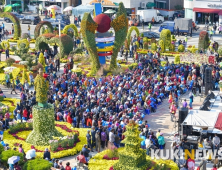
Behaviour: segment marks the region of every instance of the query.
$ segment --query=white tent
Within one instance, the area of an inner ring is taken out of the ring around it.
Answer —
[[[189,125],[198,127],[205,128],[209,127],[214,128],[216,122],[219,114],[219,111],[216,110],[212,111],[207,111],[195,110],[191,110],[188,114],[183,123],[183,125]]]

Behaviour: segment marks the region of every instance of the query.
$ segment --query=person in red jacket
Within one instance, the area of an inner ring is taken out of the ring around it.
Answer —
[[[71,113],[68,113],[67,120],[68,123],[72,124],[72,122]]]
[[[65,170],[71,170],[70,163],[68,161],[66,164]]]
[[[23,120],[27,120],[28,114],[27,108],[26,107],[23,111]]]

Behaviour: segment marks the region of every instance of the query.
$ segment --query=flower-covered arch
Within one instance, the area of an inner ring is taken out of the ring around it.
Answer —
[[[38,23],[35,28],[34,35],[34,39],[37,39],[39,37],[40,33],[41,27],[45,25],[48,27],[49,33],[53,33],[53,27],[51,23],[47,21],[42,21]]]
[[[36,43],[35,44],[36,50],[43,50],[45,49],[41,49],[41,43],[48,44],[46,45],[51,44],[55,44],[56,42],[60,48],[60,52],[61,56],[65,56],[63,55],[68,54],[73,50],[73,42],[71,37],[65,34],[62,34],[59,38],[59,35],[57,35],[50,33],[46,33],[48,34],[43,34],[36,39]]]
[[[127,48],[129,48],[131,40],[131,34],[134,29],[138,38],[139,36],[139,29],[135,26],[131,26],[129,30],[128,29],[127,38]]]
[[[71,29],[69,28],[73,29],[75,37],[79,36],[78,35],[78,30],[75,24],[69,24],[71,25],[66,25],[63,30],[63,32],[62,30],[63,34],[67,34],[69,29]]]
[[[20,36],[21,38],[21,27],[19,19],[13,14],[9,12],[4,12],[0,11],[0,17],[2,18],[6,17],[9,18],[12,22],[14,26],[14,33],[13,38],[15,39],[19,39]]]

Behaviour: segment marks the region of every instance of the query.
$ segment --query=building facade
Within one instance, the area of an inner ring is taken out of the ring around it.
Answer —
[[[6,5],[10,4],[17,3],[21,4],[21,11],[23,11],[27,9],[29,9],[29,11],[31,11],[35,13],[37,11],[36,8],[39,4],[42,4],[43,7],[46,8],[50,6],[51,5],[59,5],[57,6],[61,7],[61,11],[62,13],[64,9],[68,6],[72,6],[74,7],[80,5],[82,3],[81,0],[35,0],[37,1],[29,0],[6,0]]]
[[[184,1],[185,0],[155,0],[155,8],[159,10],[159,11],[162,15],[172,17],[172,16],[174,13],[174,11],[180,9],[178,8],[183,9]]]
[[[119,3],[122,2],[127,10],[127,14],[136,14],[136,11],[141,9],[145,9],[149,8],[149,5],[150,3],[151,5],[152,3],[154,7],[154,0],[82,0],[82,5],[86,5],[88,4],[93,5],[95,3],[101,3],[103,8],[103,12],[107,10],[108,9],[112,9],[117,10],[118,6]],[[151,9],[152,7],[152,5],[150,7]]]
[[[214,23],[221,23],[222,21],[222,0],[184,0],[185,16],[186,18],[190,18],[193,19],[194,22],[199,23],[203,23],[207,22]]]

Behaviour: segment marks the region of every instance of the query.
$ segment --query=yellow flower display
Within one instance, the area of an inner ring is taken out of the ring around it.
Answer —
[[[59,158],[74,155],[81,151],[83,147],[84,144],[87,144],[86,138],[87,130],[89,129],[85,128],[72,128],[71,124],[64,122],[56,122],[56,124],[63,125],[73,130],[77,130],[79,133],[79,137],[80,142],[77,143],[75,147],[70,149],[64,150],[57,152],[51,152],[51,158]],[[8,145],[12,148],[14,148],[16,144],[22,144],[25,154],[29,149],[30,151],[32,144],[30,144],[22,140],[17,139],[10,134],[8,129],[7,131],[4,131],[3,139],[5,143],[10,144]],[[28,136],[31,131],[22,131],[24,132],[19,132],[18,135],[20,135],[21,138],[24,138]],[[57,130],[65,136],[69,135],[70,133],[64,130],[59,127],[56,127]],[[45,149],[46,148],[50,148],[50,146],[35,146],[35,149],[38,150],[44,151]],[[36,158],[43,158],[43,152],[36,152]]]
[[[89,164],[88,169],[91,170],[109,170],[113,165],[119,161],[120,160],[107,160],[102,158],[110,151],[108,150],[104,150],[104,151],[97,154],[89,160]],[[160,159],[158,160],[156,159],[152,160],[151,157],[147,156],[146,155],[146,160],[149,160],[153,162],[153,167],[149,167],[154,170],[160,169],[159,166],[167,168],[165,169],[175,170],[179,170],[179,169],[176,163],[175,163],[171,160],[164,160]],[[118,152],[122,151],[125,148],[118,148]]]

